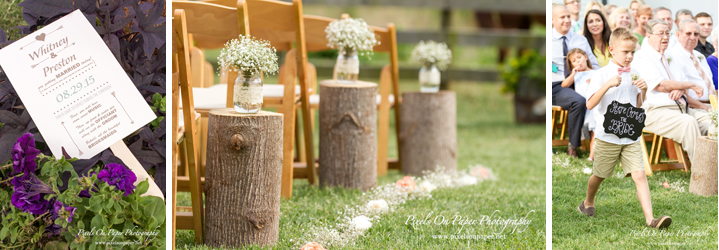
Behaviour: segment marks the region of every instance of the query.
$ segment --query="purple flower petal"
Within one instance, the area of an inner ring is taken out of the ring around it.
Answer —
[[[11,153],[13,161],[13,173],[25,173],[26,175],[30,173],[34,173],[37,167],[35,162],[35,158],[40,154],[40,150],[35,149],[36,144],[35,143],[34,136],[30,133],[26,133],[18,139],[14,145]]]
[[[123,165],[114,163],[109,163],[97,175],[98,179],[102,180],[106,182],[111,186],[115,186],[117,190],[121,190],[124,191],[124,196],[130,195],[135,188],[134,183],[137,179],[134,173],[129,169]]]

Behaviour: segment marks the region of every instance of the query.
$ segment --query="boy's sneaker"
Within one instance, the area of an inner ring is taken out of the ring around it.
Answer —
[[[660,229],[661,228],[665,228],[670,226],[672,221],[670,217],[665,215],[659,218],[653,219],[649,226],[649,227],[654,228]]]
[[[579,211],[584,214],[590,217],[594,217],[595,215],[595,208],[593,207],[586,208],[584,205],[584,201],[581,201],[583,202],[579,205],[578,210]]]

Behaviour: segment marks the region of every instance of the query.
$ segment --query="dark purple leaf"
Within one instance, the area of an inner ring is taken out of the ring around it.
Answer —
[[[73,4],[73,0],[27,0],[17,5],[24,8],[24,12],[28,11],[36,14],[43,17],[53,17],[62,14],[66,14],[71,12],[75,10],[75,6]]]
[[[118,37],[114,34],[108,34],[103,37],[103,40],[110,50],[115,57],[119,62],[120,59],[120,46]]]
[[[0,28],[0,44],[6,42],[7,42],[7,36],[5,32],[2,28],[1,26]]]
[[[144,43],[143,48],[144,54],[149,57],[154,53],[155,48],[161,48],[165,41],[165,22],[157,23],[164,11],[165,5],[165,0],[157,0],[150,10],[147,16],[141,9],[140,5],[137,4],[132,6],[135,8],[137,23],[133,23],[130,29],[133,32],[139,32]]]

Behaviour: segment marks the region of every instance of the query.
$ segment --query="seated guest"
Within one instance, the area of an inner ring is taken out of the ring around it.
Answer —
[[[574,86],[576,92],[586,99],[590,97],[588,94],[590,88],[589,83],[595,71],[592,67],[591,63],[588,58],[588,54],[580,49],[576,48],[569,51],[566,62],[569,67],[569,71],[572,72],[562,83],[562,87]],[[583,127],[586,127],[589,132],[590,144],[590,153],[588,159],[589,161],[593,161],[594,157],[594,135],[593,133],[595,129],[594,117],[591,110],[587,110],[585,115]]]
[[[712,33],[713,25],[713,20],[710,15],[704,12],[700,12],[695,16],[695,20],[699,27],[699,42],[695,48],[695,49],[706,57],[714,53],[715,49],[713,45],[707,40],[708,36]]]
[[[719,88],[718,71],[718,66],[719,61],[717,57],[719,53],[719,50],[715,50],[713,54],[708,57],[707,56],[707,61],[712,73],[713,79],[714,88],[717,89]],[[713,44],[719,44],[719,38],[718,29],[714,29],[714,30],[710,36],[709,39]]]
[[[675,29],[672,30],[672,36],[675,36],[676,34],[676,28],[681,20],[689,18],[689,19],[693,19],[694,18],[692,13],[690,10],[686,9],[679,9],[675,15],[675,21],[674,19],[675,25]],[[670,31],[671,29],[671,24],[670,26]]]
[[[591,49],[591,53],[595,56],[600,67],[607,65],[611,58],[611,56],[608,50],[609,41],[611,34],[608,23],[604,15],[599,10],[590,10],[586,15],[584,19],[584,29],[583,34],[589,44]]]
[[[688,90],[687,93],[690,108],[709,110],[711,106],[699,102],[699,101],[709,103],[709,95],[715,95],[716,93],[711,78],[711,71],[705,57],[699,52],[693,49],[697,46],[699,34],[699,28],[696,22],[692,19],[684,19],[679,23],[677,34],[679,45],[667,50],[673,59],[669,67],[677,67],[687,78],[689,82],[695,83],[703,88],[703,95],[699,96],[694,90]]]
[[[554,5],[552,8],[552,22],[553,26],[552,33],[552,63],[557,69],[557,75],[559,79],[553,79],[552,94],[552,104],[559,106],[568,111],[568,132],[570,143],[568,149],[569,156],[577,157],[576,148],[581,145],[581,131],[584,121],[586,106],[585,99],[571,88],[562,87],[561,83],[570,73],[565,59],[570,49],[579,48],[585,51],[591,51],[588,41],[585,37],[570,31],[571,27],[571,19],[569,11],[565,5]],[[596,59],[592,53],[587,54],[593,68],[599,68]]]
[[[593,0],[587,3],[581,17],[583,17],[585,18],[589,11],[594,9],[595,10],[599,10],[597,11],[603,12],[604,5],[601,2]],[[583,24],[582,28],[585,29],[587,28]],[[585,23],[587,21],[583,20],[582,21],[581,23]],[[580,34],[582,33],[581,31]]]
[[[578,33],[580,33],[582,29],[580,19],[579,21],[580,16],[581,4],[580,0],[564,0],[564,3],[570,14],[571,24],[571,32]]]
[[[632,26],[635,27],[637,26],[636,20],[639,7],[645,4],[643,0],[633,0],[630,4],[629,8],[631,11],[632,22]]]
[[[605,16],[610,16],[617,8],[617,6],[612,4],[611,4],[604,6],[604,12]]]
[[[664,7],[659,7],[654,10],[653,16],[657,19],[661,19],[668,23],[670,31],[671,30],[672,30],[673,23],[672,14],[670,10]],[[677,43],[677,37],[673,35],[670,37],[669,44],[667,51],[668,50],[672,49]],[[644,43],[647,39],[646,36],[640,43]]]
[[[618,7],[609,17],[609,22],[610,32],[615,29],[619,27],[627,28],[631,30],[633,30],[633,24],[632,17],[630,14],[630,10],[625,7]]]
[[[636,25],[634,29],[634,34],[638,37],[639,41],[639,45],[641,45],[646,35],[646,32],[645,27],[648,20],[652,19],[652,9],[650,6],[646,5],[642,5],[637,11],[637,16],[635,17],[636,23]]]
[[[644,79],[647,85],[647,95],[643,107],[646,111],[645,129],[659,135],[679,142],[686,151],[690,160],[694,162],[695,141],[702,133],[699,124],[711,123],[706,112],[699,112],[699,110],[687,107],[682,97],[687,90],[692,89],[699,95],[703,95],[703,87],[688,81],[685,75],[676,67],[670,67],[665,53],[668,46],[670,31],[666,22],[659,19],[652,19],[646,24],[648,40],[647,44],[638,51],[631,66],[640,72],[640,77]]]

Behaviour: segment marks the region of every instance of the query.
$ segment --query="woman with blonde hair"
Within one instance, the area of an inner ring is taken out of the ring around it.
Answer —
[[[589,1],[586,5],[585,9],[583,13],[583,17],[586,17],[587,14],[590,10],[595,9],[600,11],[604,11],[604,6],[601,2],[593,0],[594,1]]]
[[[629,9],[625,7],[619,7],[609,16],[608,21],[610,29],[613,30],[618,27],[622,27],[627,28],[631,30],[633,30],[633,20]]]
[[[641,5],[646,5],[643,0],[634,0],[630,3],[629,8],[631,11],[631,16],[637,18],[637,12]],[[636,26],[636,20],[632,19],[632,26]]]

